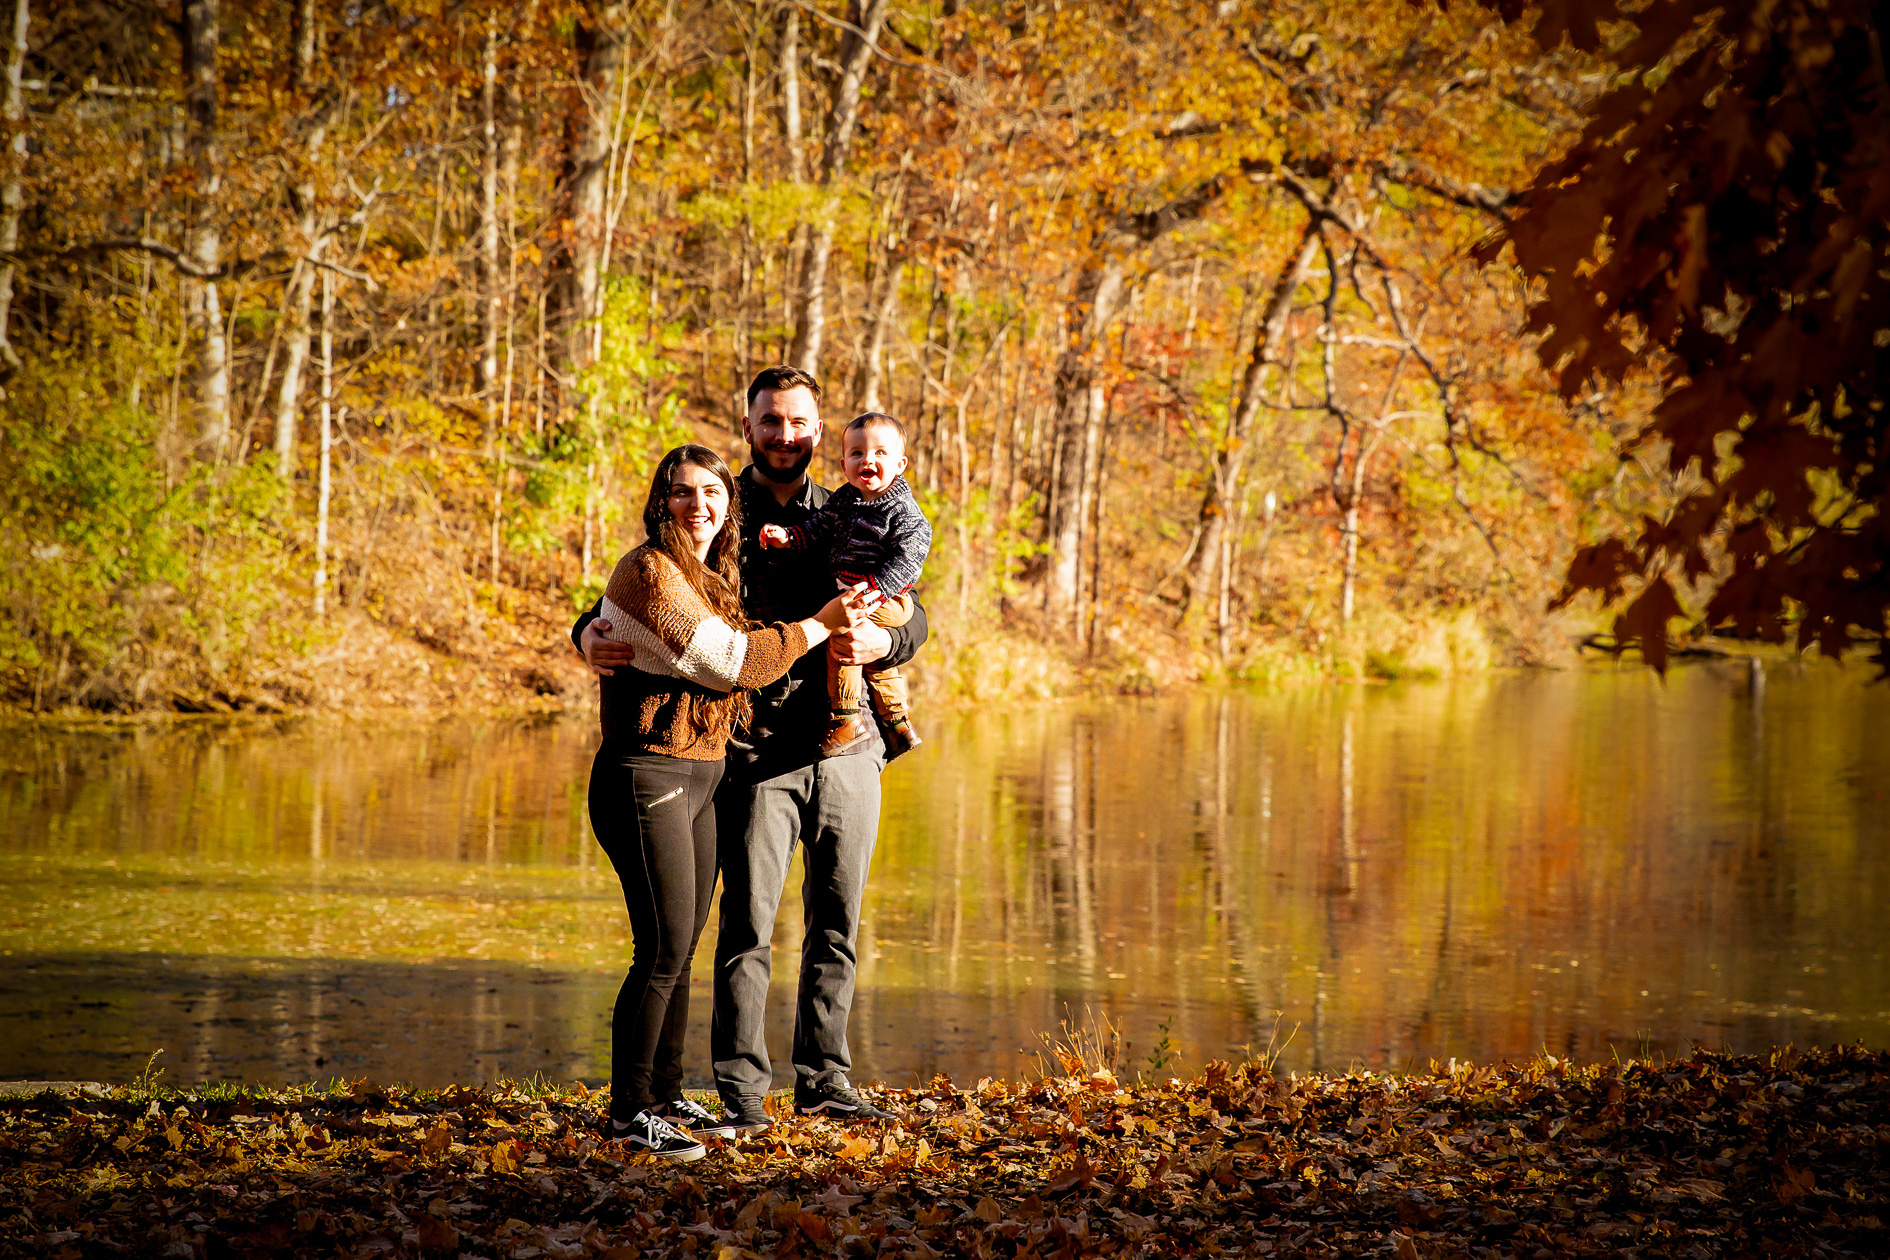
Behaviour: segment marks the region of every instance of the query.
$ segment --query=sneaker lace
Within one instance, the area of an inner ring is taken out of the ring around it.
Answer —
[[[685,1097],[680,1097],[669,1104],[669,1110],[672,1115],[681,1117],[692,1124],[713,1124],[716,1118],[709,1110],[700,1104]]]
[[[680,1131],[665,1118],[646,1111],[643,1115],[647,1136],[653,1142],[673,1141],[684,1142],[694,1141],[688,1135]]]

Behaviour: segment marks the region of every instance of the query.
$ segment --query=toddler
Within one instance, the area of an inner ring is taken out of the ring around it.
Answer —
[[[868,412],[853,419],[844,430],[842,466],[847,483],[800,527],[763,526],[758,537],[762,548],[824,549],[838,587],[867,583],[884,598],[870,616],[875,625],[902,626],[912,615],[911,589],[919,577],[931,542],[931,528],[902,474],[907,466],[904,427],[890,415]],[[921,743],[910,722],[906,681],[897,667],[840,665],[829,647],[826,661],[831,720],[820,745],[823,756],[837,755],[872,737],[861,711],[862,698],[869,684],[874,710],[884,726],[889,759]]]

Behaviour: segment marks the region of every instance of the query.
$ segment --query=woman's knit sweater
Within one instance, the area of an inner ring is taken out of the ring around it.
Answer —
[[[808,646],[805,632],[798,623],[777,623],[739,632],[712,610],[669,556],[647,545],[631,551],[617,563],[601,601],[600,619],[611,623],[607,637],[634,648],[633,665],[601,680],[601,713],[604,738],[629,742],[648,752],[695,760],[723,758],[732,720],[728,705],[720,707],[708,730],[693,721],[691,698],[718,698],[737,688],[760,687],[782,676]]]

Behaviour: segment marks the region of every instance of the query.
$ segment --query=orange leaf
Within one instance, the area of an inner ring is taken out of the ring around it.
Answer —
[[[1095,1172],[1084,1153],[1079,1151],[1075,1162],[1067,1173],[1049,1184],[1048,1190],[1054,1193],[1062,1193],[1080,1185],[1082,1190],[1087,1191],[1094,1180]]]

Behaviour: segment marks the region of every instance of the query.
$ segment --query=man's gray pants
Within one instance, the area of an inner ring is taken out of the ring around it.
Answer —
[[[767,1093],[773,1078],[764,1028],[771,975],[771,937],[795,845],[802,847],[804,930],[792,1054],[798,1090],[851,1071],[847,1026],[855,988],[857,931],[879,819],[881,755],[865,753],[833,758],[750,785],[726,780],[717,796],[718,842],[723,888],[715,962],[711,1052],[718,1091],[726,1102]]]

